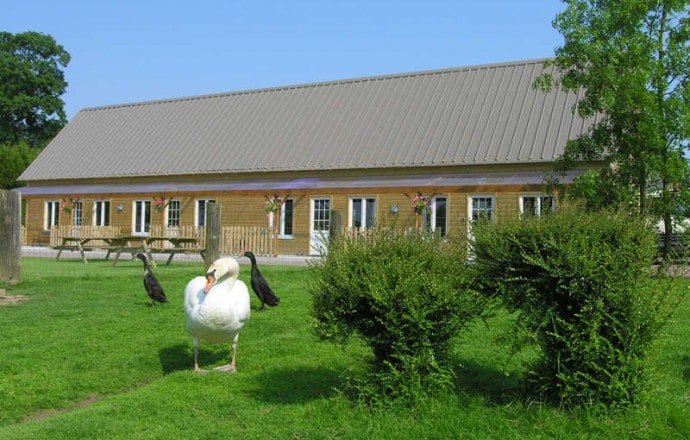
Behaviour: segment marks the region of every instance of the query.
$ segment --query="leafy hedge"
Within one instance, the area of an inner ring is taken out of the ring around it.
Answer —
[[[390,398],[410,399],[452,386],[453,372],[449,360],[451,341],[466,324],[483,312],[486,299],[471,287],[471,279],[465,261],[466,249],[464,245],[446,242],[430,234],[404,234],[393,229],[379,229],[366,239],[350,240],[343,237],[333,240],[322,263],[313,267],[316,274],[315,281],[310,288],[313,300],[313,314],[316,333],[323,338],[344,344],[353,336],[358,336],[370,346],[375,360],[372,368],[365,378],[358,377],[351,384],[361,397],[367,400],[385,401]]]
[[[479,225],[475,228],[473,248],[477,283],[487,296],[500,299],[509,310],[518,312],[517,326],[533,336],[541,350],[540,362],[532,368],[532,383],[543,397],[569,404],[603,404],[607,406],[624,406],[638,401],[646,383],[644,360],[649,346],[670,312],[674,297],[668,278],[653,276],[652,265],[657,252],[655,235],[643,222],[624,215],[587,214],[572,210],[544,218],[507,221],[495,226]]]

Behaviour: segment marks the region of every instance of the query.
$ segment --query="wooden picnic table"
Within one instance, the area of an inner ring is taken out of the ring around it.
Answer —
[[[80,252],[83,263],[89,263],[84,251],[96,248],[104,249],[107,251],[105,259],[108,259],[111,253],[115,254],[113,262],[114,267],[123,252],[129,253],[133,256],[138,253],[144,253],[154,267],[157,267],[156,263],[152,256],[153,253],[162,253],[169,254],[166,265],[170,264],[175,254],[180,253],[198,253],[203,257],[205,250],[197,247],[199,240],[194,237],[177,237],[161,236],[139,235],[133,235],[129,236],[103,237],[100,236],[84,237],[78,237],[70,236],[62,237],[61,245],[56,247],[59,250],[56,259],[59,259],[64,250],[76,250]],[[173,247],[151,247],[156,242],[169,242]],[[89,247],[88,242],[100,240],[108,244],[104,246],[100,245]]]

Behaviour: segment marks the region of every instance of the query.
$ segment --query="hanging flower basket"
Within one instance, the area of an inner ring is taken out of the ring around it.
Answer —
[[[285,202],[285,198],[281,196],[274,195],[272,196],[267,196],[264,205],[264,211],[267,217],[269,217],[273,214],[279,213],[282,206]]]
[[[431,197],[420,194],[422,193],[417,193],[412,199],[413,208],[415,215],[421,215],[426,212],[430,210],[431,201]]]
[[[154,197],[153,200],[155,210],[159,213],[162,213],[169,204],[171,199],[172,198],[167,198],[164,196],[160,196],[158,197]]]
[[[60,211],[69,214],[75,206],[76,200],[72,198],[63,198],[60,204]]]
[[[273,235],[274,244],[273,249],[273,256],[276,257],[278,256],[278,245],[279,229],[280,225],[279,220],[280,211],[283,204],[285,203],[286,197],[276,195],[271,196],[266,196],[266,200],[264,203],[264,210],[266,217],[270,219],[273,214],[273,226],[274,230]]]

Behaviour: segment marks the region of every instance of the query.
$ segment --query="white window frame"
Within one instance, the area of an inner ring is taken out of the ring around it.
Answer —
[[[60,208],[60,200],[50,200],[45,202],[44,219],[43,223],[45,230],[50,230],[52,226],[59,226]]]
[[[151,224],[151,210],[152,208],[150,200],[133,200],[132,221],[132,235],[141,236],[149,235]],[[148,216],[148,222],[146,221]]]
[[[92,224],[95,226],[110,226],[110,216],[111,202],[108,200],[95,200],[94,203],[92,218]],[[99,223],[98,218],[100,214],[100,221]]]
[[[471,227],[471,225],[475,223],[475,211],[473,207],[475,200],[490,200],[491,204],[490,215],[490,220],[493,224],[495,221],[495,213],[496,209],[495,196],[492,194],[472,194],[468,196],[468,226]],[[486,212],[486,209],[481,208],[481,212]]]
[[[195,202],[194,223],[196,228],[202,228],[206,226],[206,217],[207,207],[208,203],[216,203],[215,199],[207,199],[203,198],[201,199],[196,199]],[[202,221],[199,215],[201,204],[203,205],[204,211],[204,216]]]
[[[280,218],[280,225],[279,238],[284,239],[294,239],[294,199],[289,198],[281,205]],[[288,234],[285,233],[286,225],[286,207],[289,201],[292,208],[291,219],[291,225],[292,233]]]
[[[350,197],[349,200],[348,228],[356,228],[362,231],[376,226],[378,203],[376,197],[370,196]],[[354,226],[355,221],[354,212],[355,211],[354,207],[355,201],[359,201],[361,204],[361,219],[359,219],[362,224],[358,227]],[[368,211],[370,208],[370,201],[373,201],[373,218]],[[367,219],[373,219],[373,224],[367,225]]]
[[[444,195],[433,196],[430,206],[431,228],[431,232],[435,232],[439,227],[437,220],[437,204],[440,199],[444,199],[445,209],[445,218],[444,223],[441,227],[442,229],[440,232],[442,236],[447,235],[448,227],[448,197]]]
[[[83,225],[83,203],[81,200],[73,201],[72,212],[72,225],[79,226]]]
[[[181,221],[181,201],[177,199],[171,199],[165,208],[164,213],[165,218],[164,222],[167,227],[180,227]],[[171,224],[171,220],[170,211],[173,206],[177,207],[171,211],[176,212],[176,218],[174,215],[172,219],[176,220],[176,224]]]
[[[531,198],[535,199],[535,203],[536,213],[529,213],[529,215],[534,215],[539,217],[545,212],[544,210],[543,203],[544,199],[550,199],[552,205],[547,209],[551,212],[555,211],[555,198],[550,195],[542,193],[530,193],[521,195],[519,199],[519,208],[521,216],[525,215],[525,198]]]

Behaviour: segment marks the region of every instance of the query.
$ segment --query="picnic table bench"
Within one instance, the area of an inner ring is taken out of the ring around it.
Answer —
[[[109,259],[110,255],[114,252],[113,266],[115,266],[122,253],[129,253],[133,256],[137,253],[144,253],[155,268],[157,266],[152,254],[157,253],[169,254],[166,265],[170,264],[175,254],[184,253],[184,254],[197,253],[204,257],[205,249],[199,247],[197,237],[180,237],[132,235],[132,236],[103,237],[99,236],[82,237],[68,236],[62,237],[60,245],[53,247],[59,251],[55,259],[59,259],[64,250],[79,251],[83,262],[88,263],[85,251],[96,249],[102,249],[107,251],[105,259]],[[88,242],[100,240],[106,245],[88,246]],[[171,247],[164,246],[154,247],[153,243],[167,243],[171,243]]]

